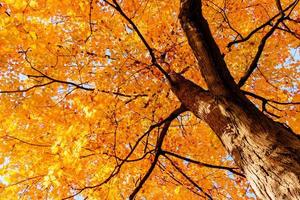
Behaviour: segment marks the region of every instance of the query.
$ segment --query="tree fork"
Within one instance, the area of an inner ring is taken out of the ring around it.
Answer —
[[[207,23],[202,14],[200,0],[181,0],[180,20],[194,54],[198,61],[200,70],[210,90],[206,91],[197,85],[172,71],[170,76],[173,82],[171,86],[172,90],[181,102],[184,105],[199,118],[206,122],[219,138],[228,152],[232,155],[236,163],[245,174],[258,198],[271,200],[286,199],[300,199],[300,139],[292,130],[288,129],[279,123],[275,122],[260,111],[244,96],[232,78],[218,47],[211,34]]]

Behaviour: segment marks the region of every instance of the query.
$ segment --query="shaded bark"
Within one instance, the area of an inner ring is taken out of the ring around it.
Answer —
[[[198,61],[200,70],[208,85],[209,91],[205,91],[200,87],[178,74],[172,72],[170,76],[172,80],[172,89],[175,94],[186,107],[198,117],[207,123],[220,139],[226,149],[233,157],[236,163],[244,172],[257,196],[262,199],[300,199],[300,141],[298,136],[294,134],[291,130],[267,117],[252,104],[242,93],[230,74],[222,55],[210,32],[208,24],[202,15],[200,0],[181,0],[181,7],[180,18],[183,29],[186,33],[190,45]]]

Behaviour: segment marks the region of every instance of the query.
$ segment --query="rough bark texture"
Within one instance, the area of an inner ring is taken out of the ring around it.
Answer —
[[[170,73],[173,82],[172,89],[175,94],[186,107],[198,117],[207,123],[220,139],[227,151],[233,156],[236,163],[244,172],[257,196],[261,199],[270,199],[274,200],[289,199],[300,199],[300,139],[291,130],[267,117],[254,106],[242,93],[234,81],[229,72],[225,62],[222,57],[220,51],[211,34],[208,25],[201,12],[201,0],[182,0],[180,18],[182,26],[188,38],[191,47],[199,63],[199,68],[208,85],[209,91],[205,91],[200,87],[176,73]]]

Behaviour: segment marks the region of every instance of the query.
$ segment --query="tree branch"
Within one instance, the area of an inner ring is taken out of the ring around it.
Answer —
[[[140,190],[143,186],[146,181],[150,176],[154,169],[158,161],[159,157],[161,154],[161,147],[163,143],[164,138],[166,135],[169,127],[171,123],[171,121],[167,121],[169,122],[166,122],[161,132],[158,140],[156,146],[156,151],[155,156],[153,162],[152,162],[150,167],[146,173],[137,186],[130,195],[129,198],[131,200],[133,200],[136,195]]]
[[[4,136],[0,138],[5,138],[3,139],[8,138],[13,139],[25,144],[33,146],[42,147],[51,147],[51,145],[45,144],[39,144],[28,142],[26,141],[13,136],[7,135]]]
[[[299,0],[296,0],[288,6],[283,10],[278,13],[272,17],[267,21],[261,25],[250,32],[247,36],[242,38],[242,39],[231,41],[233,42],[228,43],[227,47],[229,48],[233,45],[239,43],[244,42],[248,40],[256,33],[267,26],[271,24],[272,21],[281,15],[282,15],[282,13],[287,11],[292,8],[297,4]]]
[[[226,22],[228,26],[232,31],[236,33],[236,38],[238,37],[243,38],[243,37],[240,32],[235,29],[230,22],[230,21],[226,13],[226,1],[224,1],[224,8],[223,8],[219,6],[211,0],[209,0],[207,1],[213,5],[213,6],[209,6],[213,9],[217,11],[216,12],[220,13],[223,18],[224,22]],[[215,6],[217,8],[212,7]]]
[[[172,81],[169,76],[168,72],[164,70],[157,60],[153,50],[149,44],[146,40],[142,33],[141,33],[139,29],[136,25],[124,12],[116,0],[112,0],[113,2],[114,3],[110,3],[108,0],[104,0],[104,2],[105,2],[119,12],[122,17],[132,26],[134,30],[137,34],[148,51],[150,55],[152,64],[154,66],[165,76],[170,83],[172,83]]]
[[[276,5],[279,11],[280,11],[282,15],[284,15],[281,3],[281,0],[274,0],[276,1]]]
[[[287,9],[282,10],[281,4],[280,0],[276,0],[276,4],[280,12],[278,15],[282,15],[276,22],[266,35],[263,37],[258,47],[257,53],[256,54],[253,60],[248,69],[244,75],[240,80],[238,83],[238,86],[241,87],[245,84],[247,80],[251,75],[256,68],[258,67],[258,63],[264,49],[265,45],[267,41],[277,28],[280,23],[283,23],[284,20],[287,19],[284,12],[289,10],[291,7],[290,13],[286,16],[289,16],[291,12],[297,4],[298,2],[298,0],[295,1],[286,8]],[[272,22],[270,21],[269,21],[270,23]]]
[[[0,93],[20,93],[27,92],[35,88],[37,88],[49,85],[55,82],[56,81],[52,81],[42,84],[38,84],[25,89],[15,90],[1,90]]]
[[[92,88],[84,87],[83,85],[84,83],[77,84],[73,82],[60,80],[54,78],[47,75],[41,71],[39,70],[34,66],[33,65],[29,59],[28,60],[27,54],[28,50],[24,51],[26,52],[22,52],[24,53],[26,62],[29,64],[32,69],[40,74],[41,75],[29,75],[30,77],[45,78],[51,81],[58,83],[66,84],[71,85],[79,89],[87,90],[89,91],[93,91],[96,89]]]
[[[246,95],[251,96],[262,101],[263,102],[268,103],[272,103],[280,105],[300,105],[300,102],[281,102],[274,100],[265,98],[256,94],[252,93],[248,91],[242,90],[242,92]]]
[[[89,36],[85,39],[85,43],[86,42],[92,37],[93,33],[93,27],[92,18],[93,4],[93,0],[89,0],[89,24],[90,32]]]
[[[221,166],[209,164],[202,162],[191,159],[177,154],[169,151],[163,150],[162,153],[164,155],[170,155],[177,158],[193,163],[201,166],[217,169],[227,170],[231,172],[232,172],[232,173],[245,178],[245,175],[239,172],[238,172],[234,170],[239,168],[225,167],[227,166]]]
[[[32,177],[27,178],[19,181],[15,183],[13,183],[9,185],[5,186],[5,188],[11,187],[25,182],[40,178],[40,179],[45,176],[47,175],[45,174],[43,175],[39,175]]]
[[[230,73],[224,60],[220,50],[213,37],[209,28],[209,26],[202,14],[202,4],[201,0],[181,0],[181,5],[179,17],[182,27],[186,34],[190,45],[197,60],[201,72],[211,93],[215,95],[231,96],[232,93],[239,93],[239,89],[236,85],[233,78]]]
[[[63,200],[69,199],[74,197],[78,195],[87,189],[91,189],[99,187],[107,183],[115,176],[120,172],[122,166],[127,162],[131,155],[132,155],[139,144],[143,139],[146,136],[154,129],[166,123],[170,122],[176,118],[177,116],[186,111],[186,107],[182,106],[172,112],[168,117],[161,121],[155,124],[150,126],[148,130],[141,136],[138,139],[134,145],[131,149],[131,150],[124,159],[122,159],[121,163],[115,166],[114,170],[111,173],[105,180],[95,185],[90,186],[86,186],[82,188],[76,189],[74,189],[79,191],[74,194],[69,196],[62,199]]]
[[[179,168],[168,156],[164,155],[165,158],[166,156],[167,160],[169,160],[173,167],[181,174],[195,187],[204,194],[207,198],[211,200],[213,199],[209,194],[204,191],[202,187],[201,187],[186,174],[182,171],[183,170]]]
[[[258,62],[261,56],[264,49],[266,43],[268,39],[273,34],[280,22],[282,22],[284,18],[279,18],[281,19],[278,19],[274,26],[270,29],[268,33],[263,37],[258,47],[257,53],[256,54],[253,60],[248,69],[244,75],[240,80],[238,83],[238,86],[241,87],[245,84],[247,80],[253,72],[257,67],[258,66]]]
[[[150,176],[154,169],[159,159],[159,156],[162,155],[162,145],[165,137],[172,121],[173,120],[169,120],[165,122],[162,130],[157,140],[156,146],[155,149],[155,156],[153,161],[150,167],[135,189],[133,191],[129,197],[130,200],[133,200],[136,195],[140,190],[143,186],[146,181]],[[185,111],[185,109],[182,105],[181,107],[175,110],[171,115],[175,115],[174,114],[178,116],[177,112],[178,113],[181,113]]]

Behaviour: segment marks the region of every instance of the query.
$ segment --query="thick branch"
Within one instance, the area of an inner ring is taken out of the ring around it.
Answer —
[[[181,0],[181,8],[179,17],[183,28],[187,36],[190,45],[198,62],[201,72],[207,84],[209,89],[213,94],[217,95],[221,95],[230,96],[231,92],[239,91],[228,69],[218,46],[213,38],[211,33],[207,22],[202,14],[202,5],[201,0]]]

